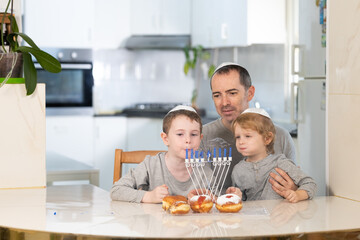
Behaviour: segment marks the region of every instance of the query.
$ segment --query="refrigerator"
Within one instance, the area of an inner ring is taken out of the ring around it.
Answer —
[[[303,171],[314,179],[318,187],[316,196],[323,196],[327,195],[327,168],[325,151],[326,129],[325,125],[326,111],[326,81],[325,77],[306,77],[293,84],[295,105],[294,120],[297,124],[297,142],[298,146],[297,164]]]
[[[323,45],[322,38],[324,27],[320,20],[320,9],[314,0],[299,0],[297,1],[291,1],[290,11],[288,16],[292,16],[291,21],[293,27],[289,31],[293,33],[289,40],[289,46],[291,46],[290,68],[291,76],[291,117],[293,121],[297,126],[297,152],[296,163],[303,171],[314,179],[318,186],[317,196],[323,196],[327,194],[327,184],[326,144],[326,98],[326,79],[325,75],[326,67],[326,49]]]

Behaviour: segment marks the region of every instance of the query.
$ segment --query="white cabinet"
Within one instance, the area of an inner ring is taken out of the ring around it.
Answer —
[[[117,49],[123,45],[126,38],[130,36],[130,0],[95,0],[94,28],[93,43],[93,47],[96,49]]]
[[[100,182],[99,186],[106,190],[110,190],[113,183],[114,160],[115,154],[115,148],[126,149],[126,143],[127,121],[127,117],[95,117],[94,144],[95,168],[100,169]]]
[[[127,131],[127,151],[142,150],[167,150],[167,148],[164,144],[160,136],[162,129],[162,118],[148,118],[134,117],[130,117],[126,119],[128,119],[127,126],[128,130]]]
[[[91,166],[94,166],[93,155],[93,117],[89,115],[89,116],[82,115],[76,116],[46,116],[46,150],[60,154],[72,159],[85,163]]]
[[[55,47],[88,48],[92,47],[93,39],[93,22],[95,18],[94,15],[94,0],[41,0],[26,0],[24,3],[24,32],[30,36],[39,47]],[[105,25],[106,23],[106,18],[102,20]]]
[[[134,35],[179,35],[190,34],[191,6],[190,0],[131,0],[131,33]]]
[[[192,2],[192,45],[202,45],[207,48],[239,46],[246,46],[251,44],[268,43],[285,43],[285,33],[286,35],[285,22],[286,13],[285,9],[286,5],[285,0],[274,0],[270,1],[264,0],[225,0],[221,2],[214,0],[197,0]]]

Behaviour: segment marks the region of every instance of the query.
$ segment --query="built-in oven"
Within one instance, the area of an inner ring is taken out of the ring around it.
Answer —
[[[58,59],[61,64],[62,70],[60,73],[51,73],[43,70],[39,64],[35,62],[35,66],[37,70],[37,78],[39,83],[46,83],[46,107],[91,107],[93,103],[92,97],[94,81],[92,72],[93,68],[92,59],[92,49],[43,49],[47,52]]]

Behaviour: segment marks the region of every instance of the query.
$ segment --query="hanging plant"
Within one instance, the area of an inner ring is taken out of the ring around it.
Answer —
[[[185,61],[183,69],[185,75],[189,75],[188,74],[190,70],[191,69],[195,70],[195,74],[196,84],[192,94],[191,102],[193,107],[197,108],[196,104],[200,83],[201,76],[200,75],[200,71],[196,68],[199,68],[200,62],[204,62],[210,59],[212,55],[208,52],[204,50],[203,46],[199,45],[198,45],[194,47],[191,47],[188,46],[183,49],[185,54]],[[208,69],[207,76],[209,78],[211,77],[215,70],[215,65],[211,64]]]
[[[5,11],[2,15],[1,20],[1,26],[6,25],[6,21],[4,20],[10,21],[10,30],[6,37],[4,36],[5,30],[1,29],[0,33],[1,43],[1,47],[2,55],[6,54],[17,53],[21,53],[23,58],[23,71],[25,80],[25,84],[27,95],[31,95],[35,91],[37,83],[37,73],[32,57],[33,56],[44,70],[53,73],[57,73],[61,71],[61,66],[58,60],[49,54],[41,50],[33,41],[30,37],[23,33],[20,33],[16,20],[13,14],[13,1],[9,0],[6,7]],[[21,46],[20,43],[21,39],[25,41],[29,46]],[[4,80],[0,87],[6,83],[10,76],[5,76]],[[9,8],[11,2],[11,11],[9,15],[7,12]],[[8,45],[9,51],[6,50],[6,45]],[[7,71],[11,73],[13,68]],[[18,54],[15,54],[16,58],[18,58]],[[0,56],[0,58],[4,56]]]

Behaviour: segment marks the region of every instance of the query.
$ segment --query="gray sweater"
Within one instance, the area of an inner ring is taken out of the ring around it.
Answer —
[[[243,194],[243,200],[255,200],[278,199],[282,199],[282,197],[273,190],[269,181],[270,175],[269,177],[270,172],[276,173],[275,168],[278,167],[285,171],[294,182],[300,189],[305,190],[308,194],[310,200],[315,195],[316,189],[316,184],[312,178],[308,176],[290,160],[286,158],[284,154],[276,154],[274,155],[270,154],[264,159],[254,162],[240,161],[234,168],[231,177],[234,186],[240,188]]]
[[[174,178],[168,169],[165,162],[165,152],[161,152],[154,156],[147,156],[135,169],[131,169],[130,172],[114,183],[110,192],[112,200],[117,200],[133,202],[141,202],[142,199],[146,191],[151,191],[161,185],[166,184],[170,195],[180,195],[187,196],[190,190],[195,188],[190,177],[186,182],[181,182]],[[197,188],[199,188],[199,182],[201,187],[206,183],[201,181],[201,179],[210,181],[212,171],[207,165],[204,168],[205,177],[201,169],[195,169],[191,176],[195,183]],[[194,172],[196,172],[196,176],[195,178]]]
[[[237,151],[235,143],[235,138],[232,132],[224,126],[220,118],[205,125],[204,124],[203,131],[204,136],[201,142],[200,149],[206,152],[209,150],[213,152],[214,147],[219,148],[226,148],[228,152],[230,146],[232,149],[232,162],[224,185],[223,190],[226,189],[232,185],[231,178],[231,173],[234,166],[244,158],[241,154]],[[295,161],[295,147],[292,139],[288,131],[280,127],[275,125],[276,133],[275,141],[274,146],[275,154],[284,154],[289,159]]]

